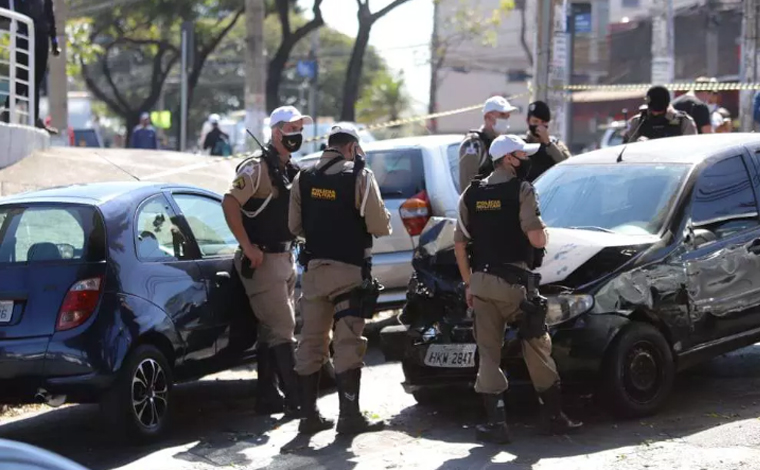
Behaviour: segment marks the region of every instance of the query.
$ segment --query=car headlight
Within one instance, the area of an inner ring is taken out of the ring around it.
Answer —
[[[551,296],[547,298],[547,309],[546,322],[548,326],[553,326],[567,321],[592,309],[594,304],[594,298],[590,295],[560,295],[556,296]]]

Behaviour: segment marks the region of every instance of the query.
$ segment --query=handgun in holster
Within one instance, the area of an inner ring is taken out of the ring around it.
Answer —
[[[547,332],[546,323],[546,318],[548,303],[546,297],[540,295],[538,288],[541,278],[540,274],[534,273],[530,273],[526,275],[527,281],[525,285],[526,291],[526,299],[521,302],[520,308],[523,313],[519,328],[519,334],[522,339],[527,340],[543,336]]]
[[[251,261],[247,256],[243,255],[241,262],[241,276],[247,279],[252,279],[255,270],[253,269]]]
[[[340,295],[335,298],[334,303],[336,305],[347,300],[349,301],[349,308],[340,312],[336,312],[335,321],[345,316],[355,316],[366,319],[371,319],[374,315],[380,293],[384,288],[377,279],[371,276],[371,262],[368,258],[362,268],[362,284],[344,294]]]
[[[308,265],[312,258],[312,254],[308,251],[307,251],[305,243],[301,242],[296,243],[298,255],[297,253],[297,263],[303,267],[305,273],[308,269]]]

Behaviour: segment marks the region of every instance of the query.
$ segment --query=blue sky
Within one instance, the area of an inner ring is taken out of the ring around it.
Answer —
[[[433,13],[433,0],[409,0],[408,2],[394,9],[375,24],[371,32],[370,42],[386,60],[390,67],[396,70],[403,70],[408,94],[412,97],[416,112],[425,112],[427,108],[430,75],[429,58],[429,44],[432,33]],[[352,37],[356,35],[358,27],[356,0],[324,0],[322,4],[322,13],[327,25]],[[370,10],[374,13],[388,4],[393,0],[370,0]],[[310,12],[314,0],[301,0],[300,4]]]

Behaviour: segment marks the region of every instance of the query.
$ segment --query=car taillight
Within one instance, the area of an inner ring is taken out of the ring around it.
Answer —
[[[103,280],[102,276],[79,281],[74,284],[67,293],[59,312],[56,327],[56,331],[63,331],[71,329],[81,325],[93,314],[98,304],[102,290]]]
[[[423,190],[404,202],[399,209],[400,216],[405,227],[410,236],[419,236],[430,218],[432,212],[427,193]]]

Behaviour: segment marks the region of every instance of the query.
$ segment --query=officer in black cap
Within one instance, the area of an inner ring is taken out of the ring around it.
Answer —
[[[549,135],[548,128],[551,118],[551,112],[547,104],[542,101],[535,101],[529,105],[527,122],[529,129],[525,141],[530,144],[538,143],[540,146],[539,150],[533,155],[530,158],[532,164],[526,180],[532,182],[547,170],[556,164],[571,157],[571,153],[564,143],[560,141],[555,137]]]
[[[697,134],[697,129],[694,121],[687,113],[674,109],[670,104],[670,92],[663,86],[658,85],[650,88],[646,95],[647,109],[630,119],[623,139],[624,143],[668,137]]]

